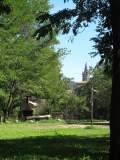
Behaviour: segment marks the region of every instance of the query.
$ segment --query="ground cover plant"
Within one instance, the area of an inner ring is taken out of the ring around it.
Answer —
[[[71,124],[66,124],[62,121],[63,122],[52,121],[47,123],[44,121],[42,122],[28,122],[22,123],[20,122],[16,123],[0,124],[0,160],[106,160],[108,159],[109,143],[109,128],[96,127],[88,127],[82,128],[78,127],[78,128],[71,126]]]

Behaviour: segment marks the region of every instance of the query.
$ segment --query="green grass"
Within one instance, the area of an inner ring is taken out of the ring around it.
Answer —
[[[64,122],[59,121],[61,122],[54,121],[49,121],[32,122],[18,123],[14,124],[16,123],[1,124],[0,127],[0,160],[106,160],[108,159],[109,141],[109,129],[107,128],[103,128],[87,127],[83,129],[79,128],[55,128],[54,126],[58,125],[59,124],[64,124]],[[53,128],[49,128],[52,124]]]

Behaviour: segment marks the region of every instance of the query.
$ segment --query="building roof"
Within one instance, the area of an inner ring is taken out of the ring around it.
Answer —
[[[87,82],[89,81],[82,81],[75,83],[79,85],[85,84],[89,83]]]

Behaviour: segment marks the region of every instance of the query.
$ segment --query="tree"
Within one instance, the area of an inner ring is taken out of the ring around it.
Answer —
[[[120,116],[119,117],[120,110],[119,105],[120,107],[120,96],[119,92],[120,84],[120,57],[119,59],[120,52],[119,54],[120,46],[120,21],[119,23],[120,15],[120,2],[118,0],[114,1],[112,0],[111,3],[111,13],[112,17],[111,19],[112,23],[113,41],[113,65],[112,84],[112,93],[111,104],[111,108],[110,113],[111,111],[110,124],[110,156],[110,160],[115,159],[117,160],[120,159],[119,145],[120,133],[120,128],[119,124]]]
[[[89,81],[92,81],[93,91],[93,99],[94,113],[94,117],[96,118],[100,118],[109,120],[109,114],[110,106],[111,90],[112,85],[111,84],[111,78],[109,78],[109,76],[104,73],[104,68],[105,67],[101,66],[96,68],[93,70],[93,76],[92,80]]]
[[[12,9],[10,13],[8,15],[4,14],[1,15],[1,24],[5,24],[3,25],[5,26],[0,28],[0,41],[3,42],[0,46],[0,52],[1,60],[0,64],[1,72],[0,71],[1,77],[0,82],[1,90],[1,97],[2,103],[5,105],[1,105],[1,108],[3,112],[4,117],[3,121],[5,121],[9,113],[15,106],[17,106],[16,102],[18,98],[18,95],[20,95],[21,91],[25,93],[26,90],[30,92],[30,87],[27,86],[34,85],[35,85],[35,81],[33,85],[29,82],[33,81],[33,67],[34,65],[32,64],[33,60],[34,59],[38,57],[34,55],[38,50],[40,42],[39,43],[31,37],[31,35],[35,29],[34,27],[35,23],[35,15],[41,8],[41,6],[39,5],[41,1],[33,2],[35,3],[29,1],[29,2],[25,0],[19,1],[14,1],[8,0],[10,1],[7,1]],[[44,4],[45,10],[49,8],[48,3],[47,5],[45,1],[40,4]],[[36,6],[40,6],[37,9]],[[28,80],[28,77],[32,79]],[[26,81],[27,87],[25,84]],[[26,17],[24,16],[26,13]],[[36,76],[34,73],[34,77]]]
[[[119,141],[120,137],[120,127],[119,123],[120,119],[119,113],[120,115],[120,96],[119,92],[120,84],[120,51],[119,53],[120,48],[119,43],[120,45],[120,21],[119,23],[120,15],[120,4],[119,0],[109,0],[111,1],[103,0],[78,0],[76,1],[72,1],[76,4],[76,8],[71,10],[67,9],[64,10],[57,13],[53,15],[46,13],[41,16],[38,16],[37,20],[38,19],[40,23],[44,22],[46,19],[51,23],[49,23],[45,26],[40,27],[35,33],[36,36],[37,34],[39,38],[44,35],[49,33],[53,26],[53,30],[59,29],[63,30],[63,33],[68,33],[71,27],[73,28],[73,32],[77,35],[78,28],[83,26],[84,27],[88,26],[88,23],[92,21],[93,19],[98,17],[100,15],[105,19],[109,16],[105,14],[104,14],[106,10],[106,7],[110,6],[110,13],[109,22],[111,23],[112,33],[112,46],[113,50],[111,58],[112,56],[112,91],[111,102],[111,106],[110,113],[111,111],[110,122],[110,155],[109,159],[111,160],[116,159],[114,160],[119,160],[120,158],[120,153],[119,151],[120,145]],[[71,25],[70,21],[71,17],[77,17],[75,22]],[[109,58],[106,55],[107,59]]]
[[[113,56],[112,51],[113,50],[112,43],[113,43],[112,40],[112,30],[111,21],[110,6],[110,2],[108,1],[101,10],[97,20],[98,22],[96,29],[96,32],[99,34],[95,37],[91,38],[91,40],[95,43],[93,47],[94,47],[95,51],[90,53],[90,55],[94,57],[94,55],[95,57],[98,53],[101,58],[98,65],[103,65],[101,66],[105,65],[104,66],[105,73],[111,76],[112,74],[112,60]]]
[[[75,92],[78,97],[79,95],[79,97],[81,100],[81,106],[83,106],[82,111],[83,117],[87,118],[85,119],[90,119],[91,121],[91,112],[92,114],[91,105],[91,87],[92,89],[91,81],[86,82],[88,83],[82,84],[75,89]]]
[[[61,79],[60,75],[60,67],[61,67],[59,59],[62,53],[55,52],[54,47],[50,47],[57,42],[54,36],[50,41],[45,38],[38,42],[32,36],[33,33],[38,25],[35,19],[35,15],[40,11],[49,10],[49,6],[46,0],[30,1],[25,0],[19,1],[7,0],[12,8],[12,11],[7,15],[2,15],[1,20],[4,24],[4,28],[0,27],[0,41],[2,42],[0,46],[0,54],[1,58],[0,65],[1,70],[0,71],[0,96],[1,104],[0,108],[3,113],[3,121],[5,122],[7,117],[11,114],[16,107],[20,107],[22,105],[22,101],[26,100],[30,96],[35,96],[41,98],[45,98],[50,97],[51,93],[55,93],[56,95],[56,90],[58,83]],[[47,41],[46,45],[43,44]]]
[[[9,14],[11,10],[11,9],[9,5],[10,4],[5,3],[5,1],[4,0],[0,0],[0,15],[5,13]],[[0,25],[1,25],[1,24],[0,23]]]
[[[83,113],[87,116],[85,117],[89,119],[91,118],[91,122],[93,118],[98,119],[105,119],[109,120],[110,101],[111,93],[111,78],[107,75],[104,72],[104,66],[98,66],[93,69],[92,67],[90,70],[92,76],[87,83],[82,84],[78,87],[75,90],[75,91],[78,96],[82,98],[82,97],[86,98],[84,99],[86,106],[87,112]]]
[[[66,79],[65,77],[64,81],[61,82],[61,88],[57,91],[60,91],[56,93],[58,93],[56,97],[55,95],[52,102],[53,107],[52,105],[52,112],[54,115],[54,112],[60,114],[61,116],[61,112],[64,119],[76,119],[89,118],[87,117],[86,116],[86,111],[87,113],[89,109],[88,109],[86,97],[84,96],[79,96],[75,94],[74,90],[69,87],[69,83],[68,81],[66,85],[65,79]],[[68,88],[65,86],[68,85]]]

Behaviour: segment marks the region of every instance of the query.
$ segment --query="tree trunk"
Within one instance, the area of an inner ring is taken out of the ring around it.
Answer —
[[[110,116],[110,153],[109,160],[120,160],[120,0],[111,0],[111,9],[112,21],[113,39],[113,66],[112,89],[111,105]]]
[[[7,115],[7,110],[3,110],[3,122],[6,123]]]
[[[91,124],[93,127],[93,112],[94,114],[93,109],[93,104],[94,106],[93,99],[93,85],[92,83],[91,92]]]

